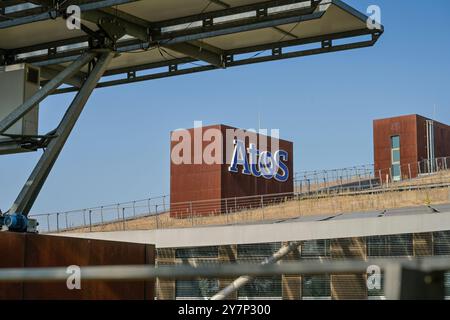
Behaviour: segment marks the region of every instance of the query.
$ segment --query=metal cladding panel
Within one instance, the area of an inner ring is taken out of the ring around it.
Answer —
[[[57,267],[74,265],[83,266],[89,265],[90,245],[91,240],[83,240],[74,238],[68,239],[50,236],[32,235],[30,234],[26,236],[26,250],[25,267]],[[83,299],[83,297],[89,290],[90,285],[82,282],[82,290],[68,290],[65,282],[47,283],[24,283],[24,299]]]
[[[379,176],[381,171],[382,179],[385,179],[386,174],[389,174],[389,169],[391,166],[391,137],[399,135],[400,137],[400,154],[402,166],[411,163],[414,164],[418,162],[417,141],[417,115],[408,115],[404,116],[377,120],[374,121],[373,129],[374,141],[374,160],[376,175]],[[406,169],[402,167],[402,175],[407,174]],[[417,168],[412,168],[412,172],[417,172]]]
[[[188,216],[191,209],[190,204],[191,201],[206,200],[219,200],[221,197],[221,164],[206,164],[200,159],[202,163],[194,164],[194,158],[195,136],[193,128],[188,130],[191,137],[191,146],[190,163],[176,164],[171,160],[170,173],[171,216]],[[221,125],[202,127],[203,132],[209,129],[213,129],[220,130]],[[201,151],[210,143],[206,141],[201,141]],[[176,141],[171,141],[171,152],[177,143]],[[194,211],[199,209],[193,208]],[[171,137],[174,133],[172,131]]]
[[[228,170],[230,164],[224,164],[221,169],[222,175],[221,188],[222,192],[221,194],[222,198],[243,197],[258,195],[289,193],[293,192],[293,143],[285,140],[279,139],[279,149],[283,150],[288,152],[288,157],[287,166],[289,170],[289,179],[285,182],[280,182],[273,179],[266,179],[263,177],[257,177],[246,175],[239,173],[230,173]],[[272,138],[261,135],[258,135],[258,150],[263,151],[269,151],[274,152],[271,147]],[[260,142],[263,137],[267,137],[267,147],[261,146]],[[225,134],[226,129],[236,129],[228,126],[222,126],[222,129]],[[249,140],[246,138],[246,148],[249,144]]]
[[[435,152],[435,158],[446,157],[450,156],[450,126],[436,121],[434,121]],[[417,116],[418,136],[417,135],[418,142],[418,150],[419,160],[423,160],[427,159],[427,143],[426,124],[426,120],[432,120],[421,116]]]
[[[427,118],[421,116],[417,116],[417,124],[416,122],[417,128],[417,161],[426,160],[427,158],[427,129],[426,124]]]
[[[17,267],[21,268],[24,267],[25,259],[25,235],[23,234],[10,233],[4,232],[0,232],[0,242],[2,245],[2,255],[0,259],[0,268],[10,268]],[[16,300],[22,298],[23,287],[23,283],[0,283],[0,300],[6,300],[11,299]]]
[[[409,115],[378,120],[374,120],[374,157],[376,173],[378,177],[380,170],[383,178],[389,173],[389,169],[391,165],[391,136],[400,135],[400,142],[401,164],[402,176],[410,175],[408,165],[410,165],[412,176],[415,177],[419,171],[418,162],[427,159],[427,144],[426,121],[430,119],[417,115]],[[435,157],[437,158],[450,156],[450,126],[434,121],[435,133]]]
[[[192,215],[205,215],[218,214],[229,209],[233,209],[233,205],[241,207],[242,203],[225,203],[223,199],[234,197],[244,197],[258,195],[289,193],[293,192],[293,143],[288,141],[279,140],[279,148],[287,151],[289,155],[287,165],[290,174],[287,182],[279,182],[273,179],[258,178],[240,173],[232,173],[228,171],[227,152],[231,158],[233,146],[227,148],[227,142],[233,141],[236,135],[227,136],[227,129],[236,130],[236,128],[223,125],[216,125],[201,128],[203,133],[210,129],[219,130],[223,138],[222,144],[222,164],[183,164],[176,164],[171,160],[171,217],[188,217]],[[191,138],[191,160],[194,160],[194,138]],[[202,154],[211,141],[202,141],[201,146]],[[271,140],[268,136],[267,143],[268,148],[261,149],[261,151],[271,151]],[[195,136],[194,129],[188,129],[191,137]],[[178,142],[171,142],[172,151]],[[263,136],[258,134],[258,143]],[[247,136],[246,140],[247,148],[249,142]]]
[[[84,266],[107,265],[125,265],[154,264],[154,257],[148,256],[154,254],[153,246],[140,244],[59,237],[43,235],[10,233],[2,232],[0,236],[0,240],[10,243],[7,252],[7,259],[2,259],[0,267],[66,267],[72,265]],[[0,291],[0,298],[31,299],[140,299],[154,299],[153,282],[136,281],[126,282],[88,281],[81,280],[81,290],[68,290],[65,282],[9,284],[11,294]],[[16,256],[8,257],[9,252],[17,252]]]
[[[450,156],[450,126],[440,123],[435,123],[435,153],[436,157],[446,157]]]

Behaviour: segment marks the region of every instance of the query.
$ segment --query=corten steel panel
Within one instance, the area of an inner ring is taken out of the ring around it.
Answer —
[[[417,115],[409,115],[405,116],[397,117],[386,119],[375,120],[373,125],[374,143],[374,155],[375,173],[377,177],[383,179],[385,182],[386,175],[390,175],[391,161],[391,136],[400,136],[400,148],[401,172],[403,177],[409,177],[409,169],[408,164],[411,164],[411,174],[413,178],[417,170],[418,153],[417,150]]]
[[[222,125],[215,125],[202,128],[202,133],[197,132],[197,140],[199,136],[202,141],[197,143],[203,151],[211,142],[202,140],[200,135],[209,129],[218,130],[222,133],[223,164],[203,164],[175,164],[171,160],[171,217],[185,217],[201,215],[210,215],[218,214],[227,210],[233,210],[235,206],[240,207],[248,204],[250,200],[241,200],[237,199],[230,202],[222,199],[271,194],[288,193],[293,193],[293,146],[291,141],[279,140],[279,149],[283,149],[289,153],[287,164],[290,173],[289,180],[283,183],[272,179],[258,178],[241,174],[232,173],[228,171],[227,159],[231,158],[234,147],[226,145],[237,136],[231,133],[227,139],[227,130],[237,130],[233,127]],[[271,138],[267,138],[267,148],[261,147],[259,143],[264,136],[258,134],[258,145],[258,149],[271,151]],[[191,160],[194,161],[194,129],[188,129],[191,136]],[[260,203],[259,197],[252,200],[256,205]],[[171,151],[177,143],[179,142],[171,142]],[[249,141],[248,136],[245,140],[248,148]],[[264,201],[272,200],[267,197]]]
[[[424,168],[423,163],[420,169],[418,162],[427,159],[427,144],[426,121],[430,119],[417,115],[409,115],[378,120],[374,120],[374,152],[375,172],[379,179],[380,173],[384,182],[386,174],[390,174],[389,169],[391,165],[391,143],[390,138],[396,135],[400,135],[401,165],[402,177],[407,178],[411,175],[414,179]],[[435,158],[446,157],[450,155],[450,126],[434,121],[435,131]]]
[[[220,125],[202,127],[202,133],[198,134],[193,128],[188,130],[191,140],[190,145],[191,149],[190,162],[181,164],[175,164],[171,156],[170,180],[171,217],[185,217],[190,216],[191,212],[200,212],[212,210],[213,211],[220,208],[221,188],[221,164],[207,164],[203,162],[203,157],[196,162],[194,157],[195,141],[199,138],[197,141],[202,156],[204,148],[211,143],[203,140],[202,135],[207,129],[220,130]],[[171,140],[171,154],[174,147],[179,142]],[[200,200],[208,200],[207,202],[197,203]],[[175,133],[171,132],[171,137]]]
[[[4,232],[0,232],[0,242],[2,245],[2,251],[0,261],[0,268],[24,267],[25,249],[25,235],[23,234],[10,233]],[[17,300],[18,299],[22,299],[23,286],[22,283],[0,283],[0,300],[11,299]]]
[[[436,121],[434,121],[435,153],[435,158],[446,157],[450,156],[450,126]],[[426,124],[426,120],[432,120],[421,116],[418,116],[417,127],[418,125],[418,150],[419,160],[427,160],[427,141]]]
[[[149,245],[61,237],[31,234],[0,233],[0,240],[12,238],[13,242],[9,241],[12,246],[10,251],[16,250],[22,257],[22,261],[16,257],[10,257],[6,260],[9,267],[66,267],[70,265],[86,266],[105,265],[154,264],[154,249]],[[121,299],[154,299],[153,282],[135,281],[123,282],[81,281],[81,290],[68,290],[65,282],[32,283],[18,284],[13,288],[16,292],[20,290],[20,294],[15,294],[14,299]],[[1,266],[6,266],[3,258]],[[3,293],[0,298],[5,298]]]
[[[85,266],[89,265],[90,244],[90,240],[85,240],[73,238],[66,238],[41,235],[26,234],[26,250],[25,267],[66,267],[72,265]],[[24,299],[83,299],[83,293],[85,294],[88,289],[83,287],[87,284],[82,282],[82,290],[68,290],[65,282],[57,282],[53,283],[24,283]]]
[[[145,264],[146,260],[146,245],[141,245],[137,246],[131,243],[120,243],[108,241],[90,241],[90,248],[89,265],[134,265]],[[91,282],[86,282],[86,290],[83,298],[88,299],[125,299],[130,300],[145,299],[146,285],[144,281],[135,282],[99,281],[93,281]]]
[[[289,170],[289,179],[285,182],[280,182],[273,179],[266,179],[262,177],[257,178],[253,176],[244,175],[240,173],[230,173],[228,170],[229,164],[222,165],[222,198],[245,197],[249,196],[273,194],[289,193],[293,193],[293,143],[285,140],[279,139],[279,149],[287,151],[289,156],[288,157],[287,166]],[[263,151],[277,151],[272,149],[272,141],[271,137],[266,137],[262,135],[258,135],[258,150]],[[260,144],[261,138],[267,138],[267,146],[261,146]],[[224,133],[228,129],[236,129],[228,126],[221,126]],[[246,137],[246,148],[249,144],[249,139]]]

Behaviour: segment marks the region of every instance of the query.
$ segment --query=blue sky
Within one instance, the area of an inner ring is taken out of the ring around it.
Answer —
[[[202,120],[205,125],[221,123],[244,128],[258,127],[258,112],[263,128],[279,128],[282,138],[293,141],[295,148],[295,171],[342,167],[373,162],[372,137],[372,119],[418,113],[450,124],[450,42],[450,29],[448,23],[450,4],[449,0],[436,0],[426,8],[417,1],[397,0],[346,0],[347,3],[364,12],[371,3],[381,7],[385,33],[376,46],[372,48],[259,64],[97,90],[92,96],[33,208],[34,213],[53,212],[119,202],[169,193],[169,132],[175,128],[192,127],[194,120]],[[10,207],[36,162],[41,152],[0,157],[0,208],[4,210]],[[41,104],[41,132],[47,132],[56,125],[73,95],[59,95],[51,97]]]

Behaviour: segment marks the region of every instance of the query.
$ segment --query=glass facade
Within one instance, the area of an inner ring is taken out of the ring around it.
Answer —
[[[434,255],[450,255],[450,232],[448,231],[445,231],[441,232],[435,232],[433,235],[433,249]]]
[[[443,231],[441,232],[437,232],[433,233],[433,253],[437,256],[450,255],[450,231]],[[450,300],[450,271],[445,274],[444,282],[445,288],[445,295],[447,300]]]
[[[272,256],[276,252],[281,248],[281,243],[276,243],[254,244],[237,245],[237,255],[238,259],[245,258],[264,258]]]
[[[219,283],[217,279],[201,279],[197,280],[176,280],[176,299],[191,299],[198,300],[207,299],[211,297],[219,291]]]
[[[310,241],[306,241],[302,244],[301,249],[301,257],[304,258],[317,258],[330,257],[331,253],[330,248],[331,241],[329,240],[314,240]]]
[[[331,299],[331,294],[330,275],[309,275],[302,277],[302,290],[301,294],[303,299]]]
[[[247,284],[245,286],[238,290],[238,299],[246,300],[247,299],[282,299],[282,291],[281,276],[274,276],[270,277],[259,277],[254,279]]]
[[[201,258],[217,258],[218,256],[218,247],[216,246],[212,246],[208,247],[203,247],[183,248],[179,248],[175,250],[175,257],[179,259]]]
[[[367,248],[367,253],[368,257],[396,257],[413,256],[413,243],[412,234],[402,234],[400,235],[380,236],[368,237],[366,242]]]
[[[247,299],[282,299],[282,291],[281,276],[272,276],[270,277],[257,277],[238,290],[238,299],[246,300]],[[253,262],[260,263],[266,258],[271,256],[281,248],[281,243],[276,243],[250,244],[241,245],[237,245],[237,254],[238,262]]]
[[[368,299],[385,299],[385,291],[383,270],[381,270],[380,287],[374,286],[365,288],[361,286],[361,282],[355,283],[351,280],[333,279],[329,274],[315,275],[290,275],[284,284],[282,275],[257,277],[236,292],[236,298],[241,300],[266,299],[298,298],[308,300],[332,299],[333,280],[339,282],[333,290],[342,290],[338,297],[345,296],[346,291],[358,290],[355,295],[367,296]],[[399,234],[397,235],[365,237],[364,240],[366,247],[367,258],[402,257],[414,256],[414,247],[413,234]],[[207,299],[220,291],[220,279],[197,279],[195,280],[175,280],[175,299]],[[222,250],[233,256],[230,261],[235,261],[239,263],[258,263],[278,250],[283,244],[278,242],[227,246]],[[174,263],[188,263],[183,259],[193,259],[188,262],[197,265],[208,263],[219,264],[223,262],[219,257],[219,246],[188,248],[174,249],[175,255]],[[331,252],[331,247],[340,246],[340,242],[329,240],[313,240],[303,242],[298,252],[289,258],[296,257],[295,259],[333,259]],[[429,239],[429,255],[450,256],[450,231],[437,232],[420,239]],[[446,296],[450,300],[450,271],[445,276]],[[226,283],[230,283],[231,279],[227,279]],[[165,260],[170,255],[164,255]],[[422,247],[425,242],[421,242]]]

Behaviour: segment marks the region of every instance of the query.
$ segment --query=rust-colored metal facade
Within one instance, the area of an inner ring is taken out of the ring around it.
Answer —
[[[67,267],[71,265],[85,266],[108,265],[141,265],[146,264],[155,265],[155,246],[140,244],[83,239],[32,234],[24,234],[5,232],[0,232],[0,242],[9,250],[3,250],[0,268],[15,267]],[[154,299],[154,281],[133,281],[129,282],[105,281],[85,281],[81,280],[81,290],[68,290],[65,282],[15,283],[0,283],[0,299],[72,299],[81,300],[102,299],[113,300],[120,299],[135,300]]]
[[[230,159],[233,151],[232,141],[236,138],[243,139],[248,147],[252,133],[243,130],[231,135],[230,133],[238,129],[224,125],[214,125],[201,128],[201,131],[197,131],[197,140],[200,134],[201,143],[197,142],[201,147],[202,153],[211,144],[211,140],[205,141],[201,137],[209,129],[214,129],[221,133],[223,139],[220,143],[223,151],[222,158],[222,164],[207,164],[203,162],[198,164],[176,164],[171,160],[171,183],[170,192],[172,217],[183,217],[215,214],[226,212],[242,206],[242,201],[238,197],[244,197],[261,195],[293,193],[293,143],[289,141],[278,139],[279,148],[289,153],[286,163],[289,170],[289,179],[285,182],[281,182],[271,179],[259,178],[239,173],[232,173],[228,171],[229,165],[226,159]],[[257,146],[259,151],[276,151],[271,149],[272,141],[271,137],[257,134]],[[194,161],[194,129],[189,129],[191,140],[191,160]],[[171,140],[171,151],[180,142]],[[236,200],[225,203],[225,198],[236,198]],[[267,144],[259,143],[267,138]]]
[[[426,123],[429,119],[419,115],[408,115],[384,119],[374,120],[373,126],[374,146],[374,155],[375,173],[377,177],[385,181],[386,177],[391,175],[390,169],[392,164],[391,153],[391,137],[396,136],[400,136],[400,151],[401,175],[403,178],[416,177],[419,173],[423,171],[419,162],[427,160],[427,127]],[[434,121],[434,136],[435,158],[445,157],[450,156],[450,126]]]

